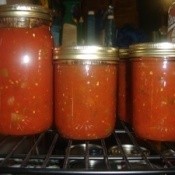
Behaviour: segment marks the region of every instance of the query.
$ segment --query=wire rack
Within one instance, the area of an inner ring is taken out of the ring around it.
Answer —
[[[0,137],[0,173],[5,174],[78,174],[142,174],[175,174],[175,143],[166,143],[146,141],[137,138],[131,128],[125,122],[119,122],[116,130],[110,137],[101,140],[85,141],[66,140],[59,136],[59,135],[56,131],[52,130],[42,133],[38,135],[18,137]]]

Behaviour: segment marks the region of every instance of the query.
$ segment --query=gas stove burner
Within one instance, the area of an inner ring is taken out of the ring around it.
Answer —
[[[141,154],[141,153],[136,146],[129,144],[125,144],[121,145],[123,149],[125,155],[128,156],[140,156]],[[109,155],[116,156],[122,156],[122,151],[119,146],[114,146],[110,147],[110,148],[108,152],[109,152]],[[150,151],[146,148],[144,147],[140,147],[141,151],[147,156],[150,155]]]
[[[70,155],[85,155],[86,153],[86,144],[78,144],[76,145],[72,145],[70,151]],[[88,144],[88,149],[90,157],[91,156],[98,156],[103,155],[103,151],[102,146],[95,144]]]

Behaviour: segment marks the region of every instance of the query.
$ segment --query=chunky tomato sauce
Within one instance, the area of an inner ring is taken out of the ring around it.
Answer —
[[[52,60],[51,62],[52,54],[52,42],[49,30],[47,26],[40,26],[42,27],[30,28],[0,28],[0,97],[0,133],[8,135],[22,135],[33,134],[38,133],[47,129],[50,127],[52,120]]]
[[[175,62],[171,60],[158,58],[150,58],[148,59],[144,58],[143,60],[137,61],[133,61],[132,65],[133,75],[132,79],[133,81],[133,127],[135,132],[138,136],[146,139],[162,141],[175,141]]]
[[[117,69],[116,64],[78,64],[68,63],[62,63],[58,61],[55,65],[55,122],[59,132],[65,137],[68,138],[82,140],[95,139],[104,138],[110,135],[114,129],[115,125],[116,117],[116,95]]]

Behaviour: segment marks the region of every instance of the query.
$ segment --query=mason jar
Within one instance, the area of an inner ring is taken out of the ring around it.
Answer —
[[[55,117],[55,124],[58,131],[62,136],[69,139],[84,140],[90,140],[103,138],[107,137],[114,131],[116,119],[116,115],[117,101],[116,97],[117,93],[117,80],[118,58],[118,50],[117,48],[93,46],[77,46],[75,47],[64,47],[55,50],[54,61],[54,77]]]
[[[129,49],[127,48],[120,48],[119,51],[119,58],[118,75],[118,115],[119,119],[125,122],[129,123],[131,115],[130,112],[129,108],[130,108],[129,96],[130,84],[131,79],[130,75],[129,60]]]
[[[131,62],[132,78],[132,94],[133,102],[132,100],[133,112],[133,128],[136,135],[142,138],[150,140],[163,141],[175,141],[175,84],[175,45],[171,43],[144,43],[140,44],[132,45],[130,47]]]
[[[40,6],[30,5],[24,5],[4,5],[0,6],[0,54],[1,52],[0,61],[0,133],[7,135],[26,135],[39,133],[49,128],[52,122],[52,108],[53,104],[52,99],[53,90],[52,79],[53,74],[52,59],[52,51],[53,43],[50,32],[51,16],[49,10]]]

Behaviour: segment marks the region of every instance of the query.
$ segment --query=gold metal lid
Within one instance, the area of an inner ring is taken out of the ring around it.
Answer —
[[[167,42],[161,42],[159,43],[144,43],[131,45],[129,48],[130,57],[141,57],[145,56],[156,57],[168,56],[169,57],[175,57],[175,44]]]
[[[0,8],[0,18],[7,17],[16,17],[33,18],[37,18],[46,20],[51,21],[52,19],[51,15],[51,11],[49,9],[45,8],[42,6],[37,5],[21,4],[16,4],[12,5],[1,5]]]
[[[129,58],[129,48],[119,48],[119,58],[121,59],[125,59]]]
[[[110,47],[92,46],[75,46],[73,47],[67,47],[55,48],[54,53],[54,60],[60,59],[63,60],[68,60],[66,59],[73,60],[112,60],[116,61],[119,59],[118,56],[118,48]]]

